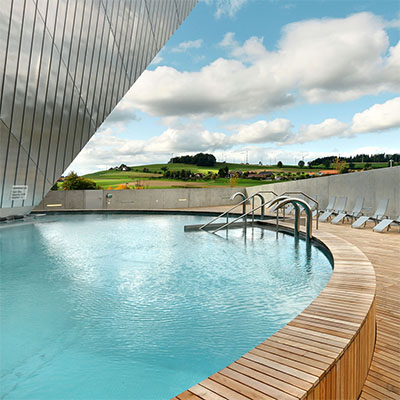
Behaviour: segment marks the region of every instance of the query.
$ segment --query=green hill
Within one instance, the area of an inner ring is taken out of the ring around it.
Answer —
[[[202,167],[191,164],[173,163],[165,163],[163,164],[155,164],[135,166],[131,166],[129,171],[108,170],[87,174],[84,177],[92,180],[105,189],[110,187],[114,189],[120,184],[141,185],[147,188],[193,187],[230,186],[231,182],[229,178],[203,179],[191,180],[181,180],[164,178],[163,174],[166,169],[172,171],[190,170],[192,174],[200,173],[205,176],[209,173],[217,175],[220,168],[228,167],[229,171],[239,171],[243,172],[250,171],[270,171],[277,175],[282,175],[280,181],[305,178],[310,173],[328,169],[323,165],[316,165],[311,168],[291,165],[284,165],[280,168],[276,166],[265,166],[257,164],[217,163],[212,167]],[[275,182],[273,181],[257,180],[241,177],[236,179],[235,186],[253,186]],[[388,166],[384,163],[370,163],[370,168],[379,168]],[[355,168],[360,169],[366,166],[358,162]]]
[[[210,172],[213,174],[218,174],[219,169],[227,166],[230,171],[242,171],[240,172],[252,171],[269,170],[275,173],[280,173],[289,172],[293,173],[310,172],[310,168],[300,168],[297,166],[284,166],[281,168],[274,166],[261,166],[257,164],[251,165],[232,163],[217,163],[212,167],[202,167],[191,164],[173,163],[155,164],[135,166],[131,166],[129,171],[107,170],[84,175],[84,177],[94,181],[105,189],[109,187],[114,188],[121,184],[146,181],[146,187],[176,187],[180,185],[185,186],[189,186],[182,183],[185,181],[179,181],[172,179],[167,179],[163,177],[163,169],[168,168],[169,171],[174,171],[189,170],[194,174],[199,173],[206,175]],[[218,178],[214,180],[198,180],[195,182],[202,182],[194,186],[229,186],[231,183],[229,178]],[[236,183],[237,186],[250,186],[268,183],[268,181],[262,181],[244,178],[237,178]],[[151,184],[154,180],[154,186]]]

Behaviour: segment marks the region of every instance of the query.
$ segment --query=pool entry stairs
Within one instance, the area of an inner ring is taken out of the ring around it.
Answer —
[[[313,208],[316,207],[316,227],[318,230],[318,202],[303,192],[286,192],[279,196],[274,191],[259,191],[247,197],[241,192],[237,192],[231,198],[232,201],[238,196],[242,197],[241,201],[203,225],[188,225],[184,227],[185,231],[199,231],[201,230],[216,233],[223,229],[247,227],[249,220],[253,226],[256,220],[261,221],[276,218],[276,225],[278,229],[280,219],[286,221],[286,211],[295,211],[294,220],[294,227],[295,235],[299,235],[300,215],[304,211],[306,215],[306,235],[307,239],[312,239],[312,226]],[[272,200],[265,200],[265,194],[269,194],[274,196]],[[266,216],[265,211],[276,212],[275,217],[271,215]],[[255,205],[255,200],[257,196],[260,201],[260,205]],[[291,197],[288,195],[302,195],[305,199],[297,197]],[[241,207],[242,209],[241,215],[236,211]],[[246,210],[249,203],[250,209]],[[224,218],[224,222],[218,221]],[[281,217],[278,215],[281,210]],[[258,214],[255,213],[260,210]]]

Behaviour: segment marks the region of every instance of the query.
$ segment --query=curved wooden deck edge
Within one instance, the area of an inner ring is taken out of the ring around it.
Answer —
[[[314,301],[301,313],[279,331],[227,367],[175,397],[180,400],[197,399],[209,400],[214,399],[281,399],[332,400],[357,399],[361,392],[369,370],[373,355],[375,343],[375,303],[376,281],[374,268],[365,254],[357,247],[331,233],[319,232],[313,236],[326,245],[331,253],[334,261],[334,270],[328,284]]]

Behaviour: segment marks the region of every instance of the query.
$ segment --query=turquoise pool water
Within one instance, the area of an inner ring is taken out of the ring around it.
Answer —
[[[332,270],[329,261],[321,251],[314,247],[307,251],[305,242],[286,235],[256,228],[231,230],[227,240],[224,233],[219,236],[203,232],[183,233],[183,225],[205,222],[210,217],[164,215],[75,215],[45,217],[43,222],[0,229],[0,397],[6,399],[168,399],[227,365],[278,330],[305,308],[318,294],[328,281]]]

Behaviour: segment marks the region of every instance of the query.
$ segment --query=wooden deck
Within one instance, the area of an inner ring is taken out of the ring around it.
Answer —
[[[174,399],[313,399],[357,399],[361,392],[360,399],[400,399],[400,235],[395,232],[381,234],[375,233],[369,228],[362,230],[353,230],[346,224],[336,226],[323,222],[314,234],[330,248],[335,260],[335,270],[327,286],[312,304],[291,322],[264,342],[227,367],[179,395]],[[375,346],[375,317],[377,322],[377,334]]]

